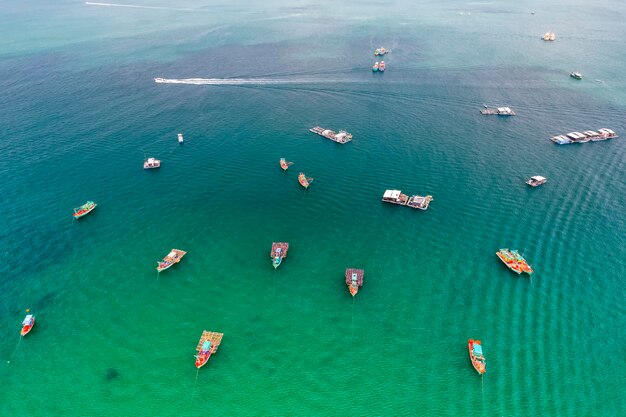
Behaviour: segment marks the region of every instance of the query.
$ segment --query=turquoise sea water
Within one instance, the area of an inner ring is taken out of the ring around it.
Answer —
[[[0,30],[0,216],[0,358],[0,416],[238,415],[493,415],[616,416],[626,414],[625,304],[626,156],[625,6],[622,1],[494,2],[429,1],[212,3],[135,0],[126,4],[140,7],[99,6],[67,1],[3,2]],[[557,133],[610,127],[623,137],[603,142],[558,147],[547,139]],[[379,199],[388,187],[435,197],[427,212],[384,204]],[[511,273],[494,256],[501,246],[522,250],[536,270],[531,280]],[[193,355],[202,330],[224,332],[223,344],[207,365],[196,373]],[[470,367],[467,339],[480,339],[488,361],[483,379]],[[354,141],[340,146],[307,131],[314,125],[351,131]],[[365,283],[353,302],[343,281],[345,267],[365,268]],[[157,276],[155,263],[173,247],[189,252],[181,263]],[[268,257],[272,241],[289,241],[289,255],[275,272]],[[519,115],[510,119],[480,116],[483,103],[512,106]],[[372,75],[373,50],[381,45],[391,49],[385,74]],[[218,79],[211,85],[155,84],[153,77]],[[80,221],[72,221],[71,210],[89,199],[98,202],[97,210]],[[38,320],[32,332],[18,343],[20,323],[28,307]],[[144,153],[163,160],[159,171],[142,170]],[[547,185],[531,190],[523,181],[531,175],[547,176]],[[306,192],[296,182],[300,170],[315,179]],[[549,29],[557,33],[557,42],[545,43],[538,38]],[[277,163],[281,156],[295,163],[285,174]],[[581,82],[568,78],[570,70],[584,73]],[[178,131],[186,135],[184,146],[175,141]]]

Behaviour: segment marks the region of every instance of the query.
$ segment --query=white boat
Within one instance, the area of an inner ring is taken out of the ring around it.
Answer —
[[[145,160],[143,165],[144,169],[152,169],[159,168],[160,166],[161,161],[151,157]]]
[[[406,205],[409,198],[406,194],[402,194],[400,190],[386,190],[383,196],[382,201],[394,204],[402,205]]]
[[[546,32],[542,37],[543,40],[546,41],[555,41],[555,33],[550,31],[548,32]]]
[[[178,142],[182,144],[184,142],[183,135],[180,133],[178,133]]]
[[[541,185],[547,182],[547,180],[545,177],[539,176],[533,176],[527,181],[525,182],[529,185],[533,187],[536,187]]]

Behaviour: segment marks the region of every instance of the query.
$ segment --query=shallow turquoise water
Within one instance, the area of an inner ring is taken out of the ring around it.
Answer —
[[[13,359],[1,371],[0,415],[470,415],[624,415],[624,323],[625,150],[624,6],[616,1],[545,6],[540,1],[511,6],[504,2],[321,4],[200,6],[194,2],[131,4],[165,9],[92,6],[70,2],[7,6],[0,30],[0,124],[5,127],[0,144],[1,199],[0,356]],[[609,126],[623,136],[613,141],[558,147],[547,139],[554,134]],[[381,204],[380,198],[386,187],[435,197],[427,212]],[[193,366],[194,349],[203,329],[226,333],[220,350],[198,374]],[[511,274],[494,256],[500,246],[521,249],[537,271],[531,280]],[[481,381],[471,367],[466,350],[467,338],[482,339],[488,372]],[[243,85],[165,85],[152,82],[156,76],[179,79],[197,77],[248,81]],[[313,125],[348,129],[355,137],[352,143],[340,146],[307,132]],[[353,303],[342,280],[345,267],[365,268],[365,283]],[[189,251],[182,263],[156,277],[155,263],[173,247]],[[486,118],[477,113],[484,103],[510,105],[519,115],[510,119]],[[290,241],[289,256],[275,273],[268,255],[272,240]],[[384,76],[371,75],[372,51],[381,44],[392,50]],[[35,329],[18,345],[19,324],[27,307],[38,317]],[[70,210],[90,198],[100,205],[90,216],[72,223]],[[159,172],[142,171],[144,152],[164,160]],[[530,190],[522,180],[537,173],[550,179],[544,187]],[[300,170],[316,180],[305,193],[296,182]],[[557,32],[557,43],[542,43],[538,37],[548,29]],[[280,156],[296,162],[286,174],[277,166]],[[579,69],[586,77],[577,83],[566,74]],[[175,143],[178,131],[185,133],[185,145]]]

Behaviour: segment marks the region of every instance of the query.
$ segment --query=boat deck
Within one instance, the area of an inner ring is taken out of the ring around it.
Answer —
[[[347,285],[351,285],[352,281],[352,275],[355,274],[357,275],[357,284],[359,287],[363,285],[364,271],[365,270],[359,269],[347,268],[345,272],[345,280]]]
[[[494,115],[513,116],[517,114],[514,111],[507,107],[508,108],[487,108],[480,110],[480,113],[484,115]]]
[[[309,131],[324,137],[333,141],[337,143],[344,144],[352,140],[352,135],[347,132],[341,131],[338,133],[331,130],[322,128],[322,127],[317,126],[309,129]]]
[[[211,348],[210,352],[212,354],[216,352],[220,344],[223,337],[223,333],[211,332],[204,330],[196,348],[197,351],[200,352],[203,342],[207,341],[211,342]]]
[[[409,198],[409,199],[406,205],[409,207],[418,209],[425,210],[429,207],[429,203],[433,200],[433,196],[424,196],[414,195]]]
[[[274,257],[279,256],[279,254],[277,254],[277,249],[281,249],[280,254],[281,258],[286,258],[289,247],[289,243],[285,242],[273,242],[271,252],[270,254],[271,258],[276,258]]]

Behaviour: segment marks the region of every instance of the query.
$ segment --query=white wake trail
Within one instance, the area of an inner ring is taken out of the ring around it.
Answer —
[[[124,7],[129,8],[148,9],[159,10],[180,11],[197,12],[202,10],[192,9],[180,8],[176,8],[157,6],[147,6],[127,4],[104,3],[96,2],[85,2],[86,5],[98,6],[111,7]]]
[[[199,78],[177,79],[173,79],[155,78],[155,83],[176,84],[205,85],[267,85],[290,84],[303,84],[312,83],[329,82],[328,80],[314,79],[301,79],[295,80],[259,78]]]

